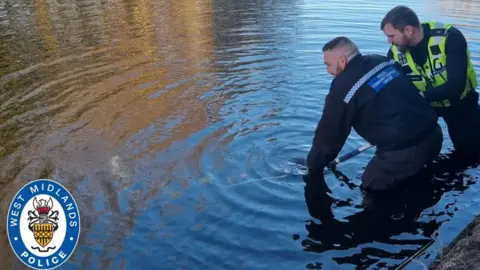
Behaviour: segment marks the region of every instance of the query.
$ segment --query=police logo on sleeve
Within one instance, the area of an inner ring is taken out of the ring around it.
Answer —
[[[47,179],[39,179],[30,182],[21,188],[14,197],[9,207],[7,221],[7,232],[10,244],[17,257],[25,264],[34,269],[53,269],[65,263],[75,250],[80,234],[80,216],[78,207],[74,199],[68,190],[63,186],[57,182]]]

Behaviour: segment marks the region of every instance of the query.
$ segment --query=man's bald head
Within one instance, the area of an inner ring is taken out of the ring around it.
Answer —
[[[349,60],[360,53],[355,43],[348,38],[343,36],[341,36],[333,39],[324,45],[322,49],[324,53],[324,62],[327,67],[327,72],[335,76],[336,76],[344,70]]]

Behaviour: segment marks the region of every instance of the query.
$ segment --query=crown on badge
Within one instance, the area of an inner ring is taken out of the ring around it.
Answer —
[[[47,201],[43,199],[37,200],[35,197],[33,203],[35,209],[37,210],[39,214],[48,214],[53,206],[53,202],[51,198]]]
[[[37,210],[39,213],[40,214],[48,214],[50,210],[50,208],[48,207],[38,207]]]

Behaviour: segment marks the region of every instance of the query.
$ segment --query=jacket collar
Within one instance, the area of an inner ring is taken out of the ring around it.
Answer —
[[[356,64],[360,62],[363,57],[364,56],[360,53],[359,53],[349,61],[348,62],[344,70],[344,71],[351,67],[351,66],[355,66]]]

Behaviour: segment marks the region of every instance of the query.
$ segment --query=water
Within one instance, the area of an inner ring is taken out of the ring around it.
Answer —
[[[435,186],[377,204],[372,211],[364,211],[359,177],[374,150],[369,150],[339,166],[341,174],[328,172],[324,179],[305,186],[302,167],[290,162],[306,157],[331,78],[325,71],[321,51],[322,45],[336,35],[347,35],[357,43],[363,53],[386,53],[389,45],[379,27],[382,16],[397,3],[393,1],[273,1],[146,0],[22,1],[0,0],[0,157],[1,217],[5,217],[9,203],[18,188],[29,180],[41,177],[53,178],[66,186],[77,200],[82,214],[82,236],[76,251],[64,268],[78,269],[373,269],[399,265],[433,238],[436,242],[418,259],[406,268],[418,269],[420,263],[428,264],[440,248],[450,242],[478,212],[478,171],[472,168],[439,175]],[[457,24],[467,37],[477,73],[480,62],[479,4],[474,1],[408,1],[404,3],[415,9],[423,20],[436,19]],[[11,250],[5,233],[1,227],[0,253],[5,269],[22,267]],[[364,141],[353,131],[340,154],[364,145]],[[445,131],[444,153],[452,145]]]

